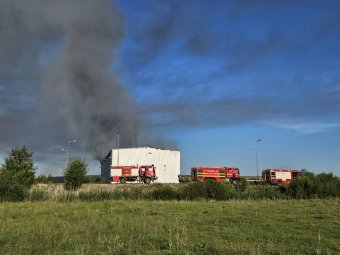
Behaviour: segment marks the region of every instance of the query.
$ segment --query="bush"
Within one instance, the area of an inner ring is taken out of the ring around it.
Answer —
[[[192,200],[202,198],[207,198],[207,191],[205,187],[204,183],[198,182],[193,182],[186,185],[184,186],[181,192],[181,197],[182,195],[183,199]]]
[[[249,182],[244,178],[240,178],[240,180],[236,183],[235,187],[237,191],[242,192],[246,191],[249,185]]]
[[[203,183],[199,182],[194,182],[190,183],[187,185],[183,186],[181,190],[179,195],[181,199],[191,200],[200,199],[206,199],[225,200],[229,198],[234,198],[235,196],[235,191],[233,186],[229,183],[217,182],[214,180],[207,180]]]
[[[169,186],[161,186],[151,191],[151,197],[152,199],[161,200],[174,200],[179,198],[178,194],[174,189]]]
[[[317,197],[321,198],[332,197],[336,197],[340,195],[340,182],[338,178],[331,173],[321,173],[316,176],[312,173],[308,172],[304,172],[302,176],[294,180],[289,186],[287,191],[289,195],[290,195],[294,198],[313,198]]]
[[[28,192],[28,198],[26,198],[30,201],[44,201],[49,199],[49,195],[47,191],[42,189],[36,188],[34,188]]]
[[[283,194],[287,194],[288,193],[289,185],[285,184],[282,184],[278,186],[278,191]]]
[[[64,171],[64,188],[67,190],[76,190],[80,188],[83,182],[87,172],[87,164],[84,160],[75,158],[71,160]]]
[[[334,173],[321,173],[316,176],[316,184],[318,187],[318,195],[320,198],[329,197],[333,197],[340,196],[340,181],[337,177],[332,174]]]
[[[25,186],[14,183],[15,184],[10,184],[3,182],[0,181],[0,202],[3,201],[22,201],[25,199],[27,192],[27,190]]]
[[[221,200],[225,200],[227,197],[227,192],[232,190],[231,185],[232,184],[221,183],[214,180],[206,180],[204,183],[206,191],[207,197],[209,199]],[[228,189],[227,187],[228,184]]]

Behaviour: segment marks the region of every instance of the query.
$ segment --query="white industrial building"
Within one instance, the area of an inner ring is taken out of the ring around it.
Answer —
[[[156,168],[156,174],[158,178],[156,182],[161,183],[178,183],[178,176],[180,173],[180,151],[176,150],[166,150],[148,147],[141,147],[139,148],[127,148],[113,149],[108,153],[106,157],[101,163],[101,177],[104,182],[109,182],[111,166],[132,166],[151,165],[153,164]]]

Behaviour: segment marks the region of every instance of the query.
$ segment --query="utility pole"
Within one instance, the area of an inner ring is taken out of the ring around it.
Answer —
[[[66,149],[67,155],[67,164],[65,165],[68,165],[69,159],[69,149],[70,143],[74,143],[77,141],[74,139],[72,140],[68,140],[67,143],[67,151]]]
[[[256,160],[257,174],[257,182],[259,182],[259,178],[258,165],[258,143],[261,142],[261,139],[258,139],[256,142]]]
[[[116,130],[117,138],[117,166],[119,166],[119,156],[120,142],[120,137],[119,130]]]

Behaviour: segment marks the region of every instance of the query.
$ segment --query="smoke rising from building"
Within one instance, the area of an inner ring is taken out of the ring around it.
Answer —
[[[33,102],[32,111],[36,110],[38,114],[29,114],[42,125],[35,124],[36,129],[42,129],[49,119],[53,119],[52,123],[62,123],[67,132],[57,129],[52,132],[60,132],[69,137],[81,137],[84,146],[95,157],[99,159],[103,157],[112,144],[116,130],[124,130],[121,134],[123,146],[133,145],[136,141],[138,136],[138,122],[134,108],[134,103],[126,92],[114,70],[116,49],[120,44],[124,36],[124,15],[112,1],[100,0],[57,0],[2,0],[0,6],[0,78],[7,81],[5,86],[13,86],[13,81],[23,80],[22,88],[27,89],[31,88],[35,94],[40,95],[38,102]]]

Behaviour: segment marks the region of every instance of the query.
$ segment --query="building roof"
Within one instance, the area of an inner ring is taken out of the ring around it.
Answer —
[[[152,149],[157,150],[172,151],[176,151],[180,152],[179,151],[178,149],[166,149],[151,147],[146,146],[144,147],[135,147],[123,148],[119,148],[119,150],[123,150],[130,149],[128,150],[135,149]],[[118,148],[112,148],[108,153],[103,160],[100,161],[101,165],[106,159],[111,158],[112,150],[118,150]]]
[[[145,146],[141,147],[131,147],[125,148],[127,147],[123,148],[123,147],[118,149],[121,149],[119,150],[126,149],[151,149],[160,150],[175,151],[179,151],[179,149],[170,149],[160,148],[152,147]],[[112,148],[112,150],[116,150],[119,148]]]

